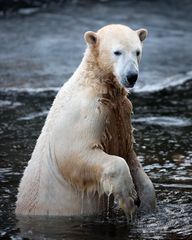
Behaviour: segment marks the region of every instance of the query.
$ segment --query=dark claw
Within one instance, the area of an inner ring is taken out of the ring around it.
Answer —
[[[134,204],[138,207],[140,207],[141,202],[139,198],[138,196],[138,198],[134,200]]]

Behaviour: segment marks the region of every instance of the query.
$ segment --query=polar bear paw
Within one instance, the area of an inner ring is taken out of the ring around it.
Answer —
[[[112,194],[114,195],[114,199],[118,202],[119,207],[123,210],[126,216],[131,220],[136,210],[140,203],[134,184],[130,173],[129,168],[126,162],[123,158],[117,157],[116,158],[116,159],[105,165],[101,180],[101,183],[102,191],[108,195],[108,196]]]

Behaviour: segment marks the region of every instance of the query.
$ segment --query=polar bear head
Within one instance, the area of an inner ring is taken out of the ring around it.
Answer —
[[[89,31],[85,33],[84,38],[88,45],[88,49],[92,52],[95,59],[95,63],[99,65],[99,68],[107,74],[112,73],[124,87],[128,88],[133,87],[138,77],[139,69],[139,63],[141,58],[142,52],[142,48],[143,42],[146,37],[148,33],[146,29],[140,29],[135,31],[128,27],[123,25],[116,24],[108,25],[95,32]]]

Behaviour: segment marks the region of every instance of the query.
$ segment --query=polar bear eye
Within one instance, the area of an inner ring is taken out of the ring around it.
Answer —
[[[122,54],[120,51],[114,51],[114,55],[119,56]]]
[[[136,52],[136,56],[139,56],[140,55],[140,51],[138,49]]]

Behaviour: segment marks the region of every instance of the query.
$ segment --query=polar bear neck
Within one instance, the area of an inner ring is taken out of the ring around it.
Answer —
[[[97,89],[98,93],[102,94],[106,94],[106,93],[111,95],[111,97],[123,96],[123,97],[127,95],[128,93],[125,88],[121,85],[117,79],[111,71],[102,68],[98,61],[98,59],[94,51],[92,51],[88,48],[85,52],[83,59],[81,63],[75,73],[75,75],[79,78],[75,78],[81,85],[93,87],[95,89]]]

